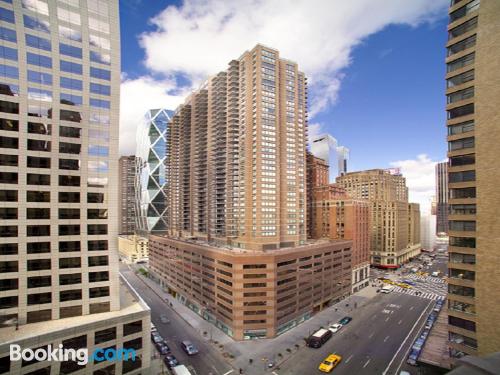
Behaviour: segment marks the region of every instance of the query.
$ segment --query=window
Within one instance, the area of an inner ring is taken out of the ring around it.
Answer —
[[[41,151],[50,152],[51,150],[51,143],[50,141],[40,140],[29,139],[28,138],[27,143],[28,150],[35,151]]]
[[[60,300],[61,302],[65,301],[80,300],[82,299],[82,291],[79,289],[73,289],[75,290],[70,290],[60,291]]]
[[[476,229],[476,222],[474,221],[450,221],[449,224],[449,229],[455,231],[475,231]]]
[[[52,85],[52,75],[48,73],[44,73],[30,70],[28,70],[28,81],[31,82],[47,85]]]
[[[450,198],[453,199],[459,199],[476,198],[476,188],[472,187],[473,188],[457,188],[449,189],[450,193]]]
[[[105,21],[103,21],[90,17],[89,18],[89,28],[103,33],[109,33],[109,23]]]
[[[24,9],[28,9],[28,10],[39,13],[43,15],[49,15],[48,5],[45,1],[41,0],[22,0],[22,5]]]
[[[106,65],[110,65],[110,55],[108,54],[103,53],[90,50],[90,61]]]
[[[32,271],[49,270],[51,269],[51,260],[49,259],[29,259],[31,260],[27,260],[27,267],[28,271]]]
[[[101,99],[90,98],[90,106],[92,107],[99,108],[110,109],[110,101]]]
[[[27,34],[25,36],[27,46],[47,51],[51,51],[51,42],[47,39],[42,38],[35,36]]]
[[[18,79],[19,77],[19,72],[17,67],[10,66],[8,65],[0,64],[0,77]]]
[[[449,160],[449,165],[452,167],[457,166],[470,165],[475,163],[475,154],[469,154],[467,155],[462,155],[454,157],[450,157]]]
[[[28,287],[29,288],[39,288],[51,286],[51,277],[50,275],[48,276],[40,276],[28,277],[27,281]]]
[[[107,80],[109,81],[111,78],[111,72],[107,70],[99,68],[94,67],[90,67],[90,75],[91,77],[100,79]]]
[[[116,339],[116,327],[113,327],[99,331],[96,331],[95,334],[94,338],[94,342],[96,345],[105,342],[110,341]]]
[[[451,135],[466,133],[466,132],[473,131],[475,125],[473,120],[469,120],[471,121],[468,121],[457,124],[450,126],[448,126],[448,134]]]
[[[6,155],[0,154],[0,166],[18,166],[18,156],[16,155]]]
[[[87,193],[87,203],[104,203],[104,193]]]
[[[18,62],[18,54],[16,49],[4,46],[0,46],[0,58],[6,59]]]
[[[50,33],[50,25],[48,21],[40,18],[36,18],[25,14],[26,15],[23,15],[24,26],[27,28],[37,31],[48,33]]]
[[[91,82],[90,85],[90,92],[96,94],[104,95],[109,96],[111,93],[110,86]]]
[[[59,169],[64,170],[79,170],[80,168],[80,162],[79,160],[71,159],[59,159]]]
[[[90,288],[89,291],[89,297],[92,298],[97,298],[102,297],[109,296],[110,291],[108,286],[104,287],[100,287]]]
[[[30,305],[34,305],[50,303],[52,302],[51,297],[51,293],[49,292],[47,293],[41,293],[31,294],[27,296],[27,304]]]
[[[28,122],[28,133],[35,134],[39,134],[50,135],[51,133],[51,125],[49,124],[40,123]]]
[[[28,173],[27,176],[27,184],[30,185],[50,185],[50,175]]]
[[[82,310],[82,306],[70,306],[66,307],[61,307],[60,310],[60,318],[72,317],[76,316],[80,316],[83,314]]]
[[[60,142],[59,145],[59,153],[75,154],[77,155],[81,153],[81,144],[70,143],[64,142]]]
[[[474,169],[469,171],[467,171],[453,172],[449,173],[449,182],[452,183],[460,182],[475,181],[475,177],[476,177]]]
[[[0,202],[17,202],[18,200],[18,194],[17,190],[0,190]]]
[[[107,240],[91,240],[93,241],[88,241],[88,250],[91,251],[108,250],[108,244]]]
[[[33,323],[52,320],[51,319],[51,309],[47,309],[43,310],[39,310],[28,312],[27,313],[27,323]]]
[[[472,103],[466,105],[454,108],[447,111],[448,115],[448,119],[453,119],[459,117],[466,116],[474,113],[474,104]]]
[[[82,75],[83,71],[82,65],[77,63],[61,60],[60,63],[60,69],[61,71],[70,73],[75,74]]]
[[[60,103],[62,104],[76,106],[80,106],[84,103],[83,102],[82,96],[64,93],[60,93]]]
[[[18,261],[0,261],[0,273],[18,272]]]
[[[97,145],[89,145],[88,152],[89,156],[108,156],[109,154],[109,150],[107,146]]]
[[[449,236],[449,242],[450,246],[464,247],[469,248],[475,248],[476,246],[476,238],[466,237],[453,237]]]
[[[0,282],[0,291],[15,290],[19,289],[18,288],[18,279],[1,279]]]
[[[478,17],[475,17],[471,19],[452,29],[448,31],[448,38],[449,40],[464,34],[472,30],[477,28],[477,23]]]
[[[27,228],[27,235],[32,237],[39,236],[50,236],[50,225],[28,225]]]
[[[3,40],[10,42],[16,43],[17,42],[17,38],[16,31],[8,28],[2,27],[0,27],[0,39]]]
[[[479,8],[479,5],[480,1],[478,0],[474,0],[462,7],[450,13],[449,18],[449,22],[451,23],[475,11]]]
[[[51,247],[50,242],[31,242],[27,243],[27,253],[30,254],[50,253],[51,249]]]
[[[0,300],[0,309],[6,309],[16,307],[18,306],[18,297],[16,296],[9,296],[7,297],[1,297]]]
[[[453,204],[449,206],[450,208],[450,212],[448,212],[452,215],[475,215],[476,213],[476,205],[474,204]],[[474,195],[476,194],[475,189],[474,187]]]
[[[88,263],[89,267],[100,266],[107,266],[108,264],[108,257],[106,256],[93,256],[88,258]]]
[[[59,252],[68,252],[81,251],[81,245],[80,241],[60,241],[59,244]]]
[[[87,4],[89,12],[90,13],[95,13],[99,15],[106,16],[108,16],[108,3],[104,1],[100,0],[87,0]]]
[[[80,219],[80,209],[78,208],[59,208],[58,217],[60,220],[63,219]],[[79,232],[79,227],[78,230]]]
[[[109,169],[109,163],[106,161],[88,161],[88,168],[89,172],[104,173],[108,171]]]
[[[82,282],[82,278],[81,273],[76,273],[72,274],[69,274],[59,275],[59,284],[62,285],[66,285],[79,284]]]
[[[449,104],[454,103],[458,101],[469,99],[473,97],[474,95],[474,87],[468,87],[468,88],[461,90],[455,92],[447,95],[447,103]]]
[[[60,174],[59,179],[59,186],[80,186],[80,176],[61,176]]]
[[[0,183],[7,184],[17,184],[18,182],[18,174],[13,172],[1,172],[0,170]],[[1,136],[0,138],[0,145],[1,143]]]
[[[0,207],[0,219],[7,220],[13,219],[17,219],[18,217],[18,215],[17,208],[4,207]]]
[[[50,202],[50,192],[42,191],[27,191],[26,195],[28,203],[29,202]]]
[[[60,87],[63,88],[71,90],[75,90],[82,91],[83,89],[83,84],[81,80],[77,79],[70,78],[64,77],[60,77]]]
[[[18,254],[18,244],[16,243],[1,243],[0,246],[0,255],[13,255]]]
[[[63,8],[58,7],[57,12],[59,20],[67,22],[73,24],[77,25],[81,25],[81,18],[79,13],[70,11],[70,10]]]
[[[64,121],[78,122],[79,124],[82,120],[82,117],[80,112],[71,111],[69,110],[60,110],[60,119]]]
[[[0,101],[0,112],[8,113],[13,114],[18,114],[19,112],[19,103],[10,102],[6,101]]]
[[[82,40],[82,35],[80,30],[75,29],[68,27],[60,25],[59,26],[59,33],[60,37],[79,42],[83,41]]]
[[[107,234],[107,225],[105,224],[91,224],[87,225],[87,231],[88,235],[102,235]]]
[[[69,258],[60,258],[59,261],[59,268],[61,269],[74,268],[80,268],[81,266],[81,258],[79,257],[73,257]]]
[[[29,87],[28,90],[28,99],[48,102],[52,102],[52,93],[51,91],[35,88]]]
[[[467,137],[469,138],[464,138],[448,142],[449,147],[449,151],[453,151],[463,149],[469,148],[473,148],[475,145],[475,138],[473,137]]]
[[[448,57],[465,50],[474,46],[475,46],[476,42],[476,36],[475,34],[463,40],[453,44],[447,48],[447,55]]]
[[[58,198],[60,203],[79,203],[80,201],[80,193],[78,192],[59,192],[59,196]]]
[[[78,47],[69,45],[60,42],[59,47],[59,51],[61,55],[64,55],[76,58],[82,58],[82,49]]]
[[[67,224],[65,225],[59,225],[59,236],[79,235],[80,235],[80,225],[78,224]]]
[[[469,297],[475,297],[475,292],[474,288],[460,286],[449,284],[448,287],[448,291],[451,295],[452,294]]]
[[[7,148],[14,149],[18,149],[18,138],[0,136],[0,148]]]
[[[27,207],[26,212],[27,219],[50,219],[50,208],[28,208]]]
[[[81,138],[81,128],[76,127],[60,126],[59,129],[59,135],[62,137]]]
[[[15,23],[15,21],[14,12],[10,10],[0,7],[0,21],[3,21],[11,23]]]
[[[108,217],[108,213],[107,209],[88,209],[87,212],[87,219],[107,219]]]
[[[109,275],[108,271],[102,271],[98,272],[90,272],[89,275],[89,281],[92,282],[109,281]]]
[[[0,94],[3,95],[14,96],[18,96],[19,94],[19,87],[20,86],[9,83],[0,83]],[[0,65],[1,67],[1,63]],[[1,71],[0,73],[1,75]]]

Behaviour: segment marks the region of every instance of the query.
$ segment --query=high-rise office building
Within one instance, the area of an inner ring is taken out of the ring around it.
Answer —
[[[356,292],[369,284],[370,264],[370,206],[369,201],[361,199],[351,199],[346,193],[344,189],[334,184],[324,184],[313,189],[312,206],[311,214],[312,228],[311,237],[317,239],[323,238],[338,239],[347,239],[353,241],[352,250],[352,292]]]
[[[436,233],[448,233],[448,162],[437,163],[435,168],[436,180]]]
[[[337,140],[329,134],[323,134],[312,138],[310,142],[310,150],[313,155],[326,161],[329,166],[329,182],[334,184],[336,177],[346,174],[347,170],[347,164],[349,157],[349,149],[344,146],[339,146]]]
[[[500,351],[500,300],[497,287],[500,283],[500,254],[498,250],[500,242],[500,222],[497,217],[500,207],[500,171],[498,167],[500,134],[497,127],[500,122],[500,111],[497,103],[500,96],[500,72],[498,68],[500,61],[500,2],[496,0],[453,0],[450,5],[446,64],[447,70],[446,77],[448,146],[449,232],[449,266],[448,321],[450,353],[452,357],[459,357],[465,354],[483,355]]]
[[[0,198],[0,287],[0,372],[16,374],[36,370],[37,374],[64,374],[79,370],[89,373],[139,373],[149,366],[149,309],[143,303],[134,301],[130,293],[120,288],[117,249],[118,219],[118,131],[120,76],[120,35],[118,1],[101,0],[27,1],[2,1],[0,8]],[[57,362],[9,361],[9,344],[19,344],[22,348],[57,347],[88,348],[90,353],[97,347],[123,347],[137,349],[136,361],[114,362],[93,362],[80,366],[74,361]]]
[[[190,95],[176,111],[168,125],[166,170],[167,174],[168,230],[167,236],[149,236],[149,254],[151,275],[158,278],[171,294],[228,334],[238,340],[256,337],[274,337],[297,325],[325,307],[349,294],[351,289],[351,240],[306,242],[306,172],[305,167],[307,128],[307,80],[294,62],[280,58],[278,50],[258,45],[229,64],[228,69],[210,78],[201,88]]]
[[[136,229],[136,214],[137,206],[135,201],[136,197],[135,186],[136,188],[136,171],[137,163],[135,155],[129,156],[121,156],[119,160],[119,233],[126,235],[134,234]]]
[[[165,109],[152,109],[147,112],[137,131],[136,167],[135,169],[136,175],[135,180],[136,228],[137,233],[144,236],[150,233],[165,233],[167,226],[168,207],[166,204],[166,187],[167,181],[165,165],[166,157],[167,125],[171,118],[173,112]]]
[[[354,199],[365,199],[369,201],[371,206],[371,262],[374,266],[386,268],[396,268],[420,253],[419,233],[420,223],[416,224],[417,220],[416,207],[408,205],[408,191],[405,178],[397,170],[389,170],[375,169],[358,172],[351,172],[337,178],[337,184],[346,190],[347,194]]]

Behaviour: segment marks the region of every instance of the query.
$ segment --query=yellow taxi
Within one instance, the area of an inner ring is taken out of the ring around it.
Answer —
[[[320,371],[328,373],[332,371],[340,362],[342,358],[340,355],[335,354],[331,354],[320,364],[319,369]]]
[[[407,289],[412,289],[412,286],[409,285],[405,283],[397,283],[396,285],[402,288]]]

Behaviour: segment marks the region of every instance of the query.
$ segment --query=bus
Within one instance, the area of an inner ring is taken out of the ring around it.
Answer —
[[[321,328],[310,336],[307,341],[307,345],[312,348],[319,348],[327,341],[332,337],[332,333],[329,329],[325,329]]]

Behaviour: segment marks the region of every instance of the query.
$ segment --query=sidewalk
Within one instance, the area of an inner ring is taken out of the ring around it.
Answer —
[[[218,346],[223,344],[224,352],[230,354],[228,360],[235,369],[243,368],[244,374],[261,375],[269,362],[273,363],[275,368],[295,355],[305,344],[304,339],[321,327],[326,327],[347,315],[351,315],[377,295],[377,287],[369,286],[324,310],[292,329],[273,339],[265,339],[241,341],[235,341],[210,323],[175,299],[165,291],[154,281],[138,273],[139,278],[161,298],[170,302],[173,310],[177,313],[190,325],[200,333],[200,337],[210,342],[220,350]]]

